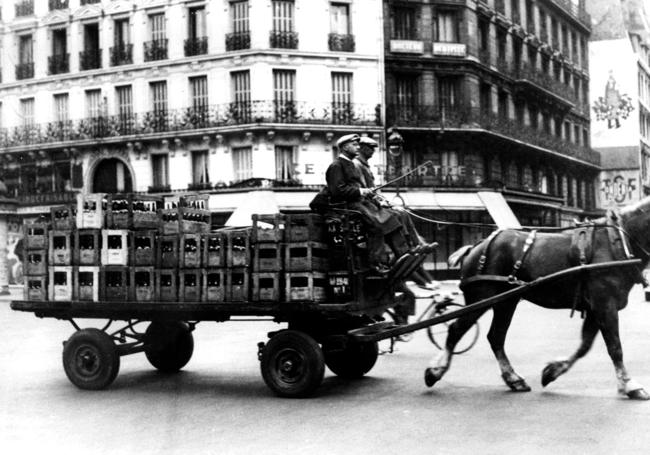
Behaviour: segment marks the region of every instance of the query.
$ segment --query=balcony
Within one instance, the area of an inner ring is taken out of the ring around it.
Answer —
[[[410,127],[440,129],[466,129],[490,131],[527,144],[539,147],[584,161],[595,165],[600,165],[600,156],[589,148],[566,141],[546,132],[522,124],[512,119],[500,117],[491,113],[486,113],[476,108],[457,107],[453,108],[443,108],[437,105],[414,105],[410,106],[391,105],[387,107],[387,124],[393,124],[399,128],[406,128]]]
[[[69,0],[49,0],[48,5],[49,3],[49,9],[50,11],[66,9],[69,8]]]
[[[34,62],[28,62],[22,63],[17,64],[15,68],[16,72],[15,74],[17,80],[29,79],[34,77]]]
[[[110,48],[110,66],[118,66],[132,63],[132,50],[133,44],[122,43],[118,45]]]
[[[184,48],[185,56],[193,56],[207,54],[208,50],[208,40],[207,35],[203,37],[199,37],[189,38],[185,40],[184,44]]]
[[[160,39],[149,41],[144,43],[144,61],[148,62],[149,61],[164,60],[168,58],[168,39]]]
[[[33,0],[24,0],[15,4],[15,16],[20,17],[29,16],[34,14],[34,5]]]
[[[250,48],[250,34],[249,30],[244,32],[240,32],[230,33],[226,35],[226,51],[230,51],[241,50]]]
[[[584,8],[581,7],[570,0],[555,0],[553,3],[557,5],[577,20],[584,26],[589,29],[591,28],[591,17]]]
[[[294,49],[298,49],[298,36],[297,32],[289,31],[270,31],[270,47],[273,48]]]
[[[79,53],[80,69],[83,70],[87,70],[98,69],[102,67],[102,49],[101,48],[97,49],[94,49],[83,51]]]
[[[517,82],[523,85],[528,86],[534,89],[541,89],[547,95],[569,108],[573,107],[576,103],[575,95],[571,88],[549,75],[525,63],[516,71],[514,75]]]
[[[69,54],[65,53],[67,54],[53,55],[48,57],[48,74],[51,75],[61,74],[69,72]]]
[[[381,107],[377,105],[367,105],[348,103],[279,102],[269,100],[265,101],[236,102],[195,108],[186,108],[163,111],[152,111],[127,115],[107,116],[0,129],[0,147],[19,147],[40,144],[53,144],[72,141],[120,140],[120,137],[132,135],[161,137],[165,134],[172,136],[182,132],[255,123],[280,124],[325,125],[381,126]]]
[[[328,38],[328,42],[329,50],[337,52],[355,52],[355,42],[354,35],[348,34],[338,34],[330,33]]]

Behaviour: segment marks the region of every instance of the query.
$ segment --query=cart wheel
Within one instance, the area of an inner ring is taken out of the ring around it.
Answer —
[[[326,364],[333,373],[342,378],[353,379],[361,378],[372,369],[376,362],[379,353],[378,342],[349,342],[344,350],[326,352],[325,357]]]
[[[147,328],[145,333],[144,348],[145,355],[149,361],[154,367],[162,372],[169,373],[177,372],[185,366],[192,357],[194,345],[193,336],[187,323],[181,322],[161,322],[153,321]]]
[[[455,321],[451,320],[427,328],[427,334],[431,342],[440,350],[444,348],[449,325]],[[465,334],[457,344],[454,350],[453,354],[462,354],[470,350],[476,343],[479,337],[479,326],[477,321]],[[441,315],[464,307],[464,305],[453,303],[448,303],[434,306],[428,314],[422,316],[425,319]]]
[[[90,328],[77,331],[65,342],[63,352],[63,366],[68,379],[79,388],[89,390],[97,390],[104,389],[112,383],[118,374],[120,363],[120,357],[114,342],[107,333],[95,328]]]
[[[319,387],[323,379],[325,366],[323,353],[317,342],[310,336],[302,332],[294,330],[282,330],[272,337],[263,349],[261,360],[261,373],[266,384],[275,394],[282,397],[297,398],[309,396]]]

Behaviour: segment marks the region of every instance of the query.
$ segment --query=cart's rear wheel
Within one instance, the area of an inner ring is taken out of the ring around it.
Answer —
[[[284,330],[279,332],[271,338],[262,351],[261,364],[261,372],[264,380],[268,387],[278,396],[292,398],[306,397],[314,393],[323,380],[325,366],[323,352],[317,342],[310,336],[302,332],[294,330]]]
[[[372,369],[377,360],[379,351],[377,342],[356,342],[350,341],[344,350],[330,351],[326,351],[325,356],[325,362],[331,371],[340,377],[351,379],[361,378]]]
[[[101,330],[94,328],[78,330],[65,342],[63,352],[63,364],[66,375],[73,384],[82,389],[91,390],[97,390],[104,389],[112,383],[118,374],[120,363],[120,357],[116,346],[110,336]]]
[[[194,345],[193,336],[187,323],[175,321],[173,322],[162,322],[154,321],[146,328],[144,343],[144,351],[147,358],[154,367],[162,372],[169,373],[176,372],[183,368],[189,361],[192,357]]]

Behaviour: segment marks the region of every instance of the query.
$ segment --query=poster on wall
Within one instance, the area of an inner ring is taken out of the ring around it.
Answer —
[[[638,104],[637,58],[628,39],[592,41],[589,45],[590,85],[590,105],[592,117],[591,128],[591,145],[595,148],[617,147],[638,145],[639,135],[639,124],[636,111]]]
[[[614,170],[610,171],[605,171],[601,172],[600,189],[599,187],[600,207],[605,208],[610,208],[621,207],[639,201],[640,197],[640,185],[638,171],[632,170]]]

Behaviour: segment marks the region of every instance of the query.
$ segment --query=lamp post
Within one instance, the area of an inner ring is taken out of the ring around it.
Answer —
[[[402,157],[404,140],[395,127],[391,127],[387,131],[388,136],[387,140],[389,157],[388,155],[388,170],[386,178],[387,181],[402,174]],[[391,167],[393,171],[392,176],[390,171]],[[398,184],[396,188],[400,188]]]

